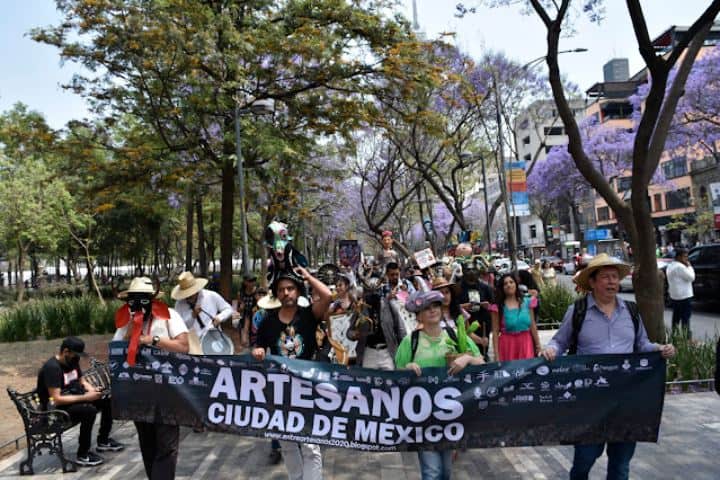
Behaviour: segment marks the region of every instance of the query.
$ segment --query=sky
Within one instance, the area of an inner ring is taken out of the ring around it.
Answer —
[[[0,112],[8,109],[17,102],[22,102],[45,115],[51,127],[60,128],[69,120],[88,116],[83,98],[62,89],[60,85],[69,81],[79,68],[71,64],[61,66],[57,49],[34,42],[26,35],[31,28],[56,24],[61,20],[53,0],[0,0]],[[478,59],[487,51],[501,51],[519,63],[524,64],[544,55],[546,46],[544,28],[537,16],[523,16],[518,6],[493,8],[478,7],[477,12],[462,19],[454,17],[457,0],[417,0],[419,23],[427,38],[433,38],[443,32],[455,32],[454,42],[463,51]],[[606,0],[606,16],[601,24],[591,23],[581,15],[575,23],[577,34],[562,40],[560,49],[587,48],[589,52],[560,55],[561,71],[584,91],[597,81],[602,81],[602,65],[612,58],[629,58],[631,75],[641,69],[642,63],[624,2],[620,0]],[[707,0],[644,0],[643,4],[650,34],[654,38],[672,25],[688,25],[699,16],[707,4]],[[411,0],[404,0],[406,16],[411,17]],[[479,1],[465,1],[466,6],[479,5]]]

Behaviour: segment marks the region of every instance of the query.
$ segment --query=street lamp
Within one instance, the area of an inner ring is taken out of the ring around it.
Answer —
[[[247,107],[241,109],[236,102],[235,111],[235,128],[236,150],[239,190],[239,195],[242,237],[242,269],[244,277],[249,275],[249,260],[247,230],[247,218],[245,210],[244,168],[241,147],[241,134],[240,117],[246,115],[253,115],[257,116],[262,115],[272,114],[274,110],[274,101],[267,99],[265,100],[257,100]]]
[[[502,115],[503,107],[498,87],[499,80],[497,70],[493,70],[493,87],[495,99],[496,115],[498,134],[497,162],[499,169],[504,169],[504,150],[502,130]],[[510,246],[510,256],[513,270],[517,269],[516,258],[516,244],[515,218],[511,224],[508,206],[508,201],[506,180],[504,175],[501,176],[501,188],[504,199],[504,207],[508,232],[508,238]],[[521,70],[525,71],[546,58],[544,55],[530,61],[514,70],[510,71],[509,77]],[[569,53],[578,53],[587,52],[588,48],[579,48],[563,50],[558,52],[558,54]],[[519,160],[517,148],[515,150],[516,160]],[[511,203],[514,212],[514,204]]]
[[[492,254],[491,240],[490,233],[489,213],[487,191],[487,184],[486,177],[485,162],[484,158],[482,154],[476,154],[479,156],[481,163],[481,167],[483,186],[483,196],[485,212],[486,234],[488,253]],[[461,158],[468,158],[474,155],[470,152],[463,152],[460,154]]]

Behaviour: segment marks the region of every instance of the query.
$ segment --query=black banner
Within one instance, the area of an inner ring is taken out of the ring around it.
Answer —
[[[420,378],[407,371],[387,372],[273,357],[257,363],[249,356],[193,356],[142,348],[135,368],[125,363],[127,343],[115,341],[109,345],[114,418],[190,426],[204,425],[207,430],[374,451],[493,447],[629,441],[657,441],[664,396],[665,362],[658,353],[561,357],[549,364],[541,358],[469,367],[457,376],[447,376],[444,369],[424,369]]]

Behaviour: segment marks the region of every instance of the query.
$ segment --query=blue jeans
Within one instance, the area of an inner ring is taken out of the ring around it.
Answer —
[[[607,472],[607,480],[627,480],[629,477],[629,472],[630,462],[633,456],[636,446],[636,442],[620,442],[618,443],[607,443],[607,450],[608,461]],[[570,480],[586,480],[592,467],[605,448],[605,443],[600,444],[580,445],[575,446],[573,465],[570,474]]]
[[[682,328],[686,330],[689,338],[691,338],[690,325],[690,319],[692,312],[692,298],[689,298],[681,300],[672,300],[673,313],[672,314],[672,329],[675,330]]]
[[[417,451],[420,464],[421,474],[422,480],[450,480],[452,469],[452,450],[444,451]]]

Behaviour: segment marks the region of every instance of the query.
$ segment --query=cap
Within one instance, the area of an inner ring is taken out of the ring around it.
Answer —
[[[442,303],[443,299],[443,295],[436,290],[432,290],[428,291],[419,291],[412,294],[406,302],[405,307],[408,312],[417,313],[427,308],[434,303]]]
[[[79,337],[69,336],[64,339],[61,345],[60,349],[61,351],[67,348],[71,352],[83,357],[88,357],[87,353],[84,352],[85,348],[85,344]]]

